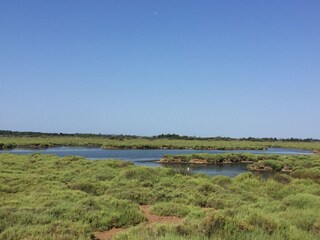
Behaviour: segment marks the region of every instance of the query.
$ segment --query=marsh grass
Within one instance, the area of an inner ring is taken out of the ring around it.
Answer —
[[[320,151],[320,142],[318,141],[310,142],[296,141],[266,141],[232,140],[199,139],[181,139],[159,138],[128,137],[118,138],[103,137],[95,136],[97,137],[63,136],[47,136],[34,136],[33,137],[27,136],[20,137],[10,136],[0,136],[0,149],[12,149],[18,147],[34,148],[35,149],[59,146],[75,146],[98,147],[106,149],[187,149],[196,149],[200,150],[204,149],[227,150],[238,150],[242,149],[257,150],[261,150],[269,148],[290,148],[295,149],[316,150]]]
[[[110,160],[92,161],[79,157],[70,156],[61,158],[53,155],[22,155],[0,154],[0,240],[17,239],[53,239],[57,240],[82,239],[90,239],[93,232],[107,230],[113,227],[126,227],[126,231],[119,234],[115,239],[196,239],[232,239],[236,240],[253,239],[299,240],[320,239],[320,213],[319,156],[291,156],[280,160],[291,164],[293,172],[285,175],[279,175],[263,180],[249,172],[232,178],[222,176],[212,177],[204,175],[190,175],[178,174],[171,169],[138,167],[127,162]],[[139,208],[139,204],[149,204],[154,214],[166,216],[178,216],[184,218],[180,225],[161,224],[144,225],[145,219]],[[273,156],[272,161],[279,160]]]

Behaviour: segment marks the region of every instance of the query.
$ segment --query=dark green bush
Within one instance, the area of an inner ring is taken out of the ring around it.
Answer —
[[[209,237],[216,234],[219,231],[223,231],[227,221],[226,217],[220,213],[213,213],[206,217],[199,225],[199,232],[205,235],[205,236],[209,236]]]

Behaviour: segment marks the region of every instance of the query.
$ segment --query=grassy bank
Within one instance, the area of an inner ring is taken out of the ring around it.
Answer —
[[[204,149],[225,150],[229,150],[252,149],[250,150],[266,149],[271,147],[276,148],[286,148],[312,150],[320,151],[320,142],[310,142],[272,141],[255,141],[233,140],[219,140],[195,139],[191,140],[187,139],[143,138],[116,138],[116,139],[105,137],[84,137],[62,136],[44,136],[40,137],[0,137],[0,149],[12,149],[17,147],[36,148],[42,148],[60,146],[73,146],[100,147],[106,149],[123,149],[127,148],[132,149]]]
[[[253,239],[320,239],[320,187],[319,183],[320,171],[319,156],[307,156],[287,157],[294,162],[292,174],[287,175],[277,175],[267,180],[261,180],[249,172],[234,178],[199,175],[194,176],[177,174],[172,170],[164,168],[155,168],[137,167],[128,162],[108,160],[104,161],[91,161],[78,157],[66,157],[62,158],[51,155],[22,155],[0,154],[0,240],[17,239],[90,239],[93,232],[107,230],[113,227],[127,227],[127,231],[119,234],[116,239]],[[160,215],[171,215],[183,217],[182,223],[177,226],[163,224],[143,225],[144,217],[139,208],[140,204],[149,204],[153,213]]]

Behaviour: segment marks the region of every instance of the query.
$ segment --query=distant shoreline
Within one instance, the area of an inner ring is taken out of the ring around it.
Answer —
[[[180,150],[229,150],[267,150],[270,148],[278,148],[302,150],[306,150],[311,151],[316,154],[320,154],[320,142],[283,142],[253,141],[245,141],[233,140],[229,141],[223,140],[197,140],[175,139],[149,139],[141,138],[135,139],[129,138],[119,139],[88,137],[71,137],[67,136],[51,137],[6,137],[0,136],[0,150],[9,150],[18,148],[25,149],[45,149],[55,147],[82,147],[108,149],[120,149],[118,150],[130,149],[149,150],[147,149]]]

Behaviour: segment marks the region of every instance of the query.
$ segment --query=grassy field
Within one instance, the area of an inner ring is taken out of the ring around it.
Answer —
[[[251,149],[253,150],[258,149],[264,149],[272,147],[277,148],[290,148],[320,151],[320,142],[299,142],[277,141],[262,141],[226,140],[202,140],[196,139],[192,140],[178,139],[165,139],[143,138],[119,138],[115,139],[103,137],[81,137],[59,136],[50,136],[48,137],[0,137],[0,149],[11,149],[17,147],[38,148],[60,146],[91,146],[105,148],[112,148],[121,149],[125,148],[148,149],[212,149],[222,150]]]
[[[110,160],[92,161],[79,157],[70,156],[61,158],[53,155],[22,155],[0,154],[0,240],[24,239],[29,240],[52,239],[56,240],[91,239],[93,232],[107,230],[113,227],[126,227],[126,231],[114,237],[119,240],[130,239],[217,239],[239,240],[250,239],[305,240],[320,239],[320,155],[283,157],[277,161],[290,161],[293,171],[288,174],[278,174],[266,180],[260,179],[250,172],[231,178],[221,176],[211,177],[204,175],[184,175],[175,173],[172,169],[139,167],[127,162]],[[144,225],[145,219],[139,208],[141,204],[150,205],[153,213],[160,215],[170,215],[182,217],[182,223],[177,225],[163,224]]]

